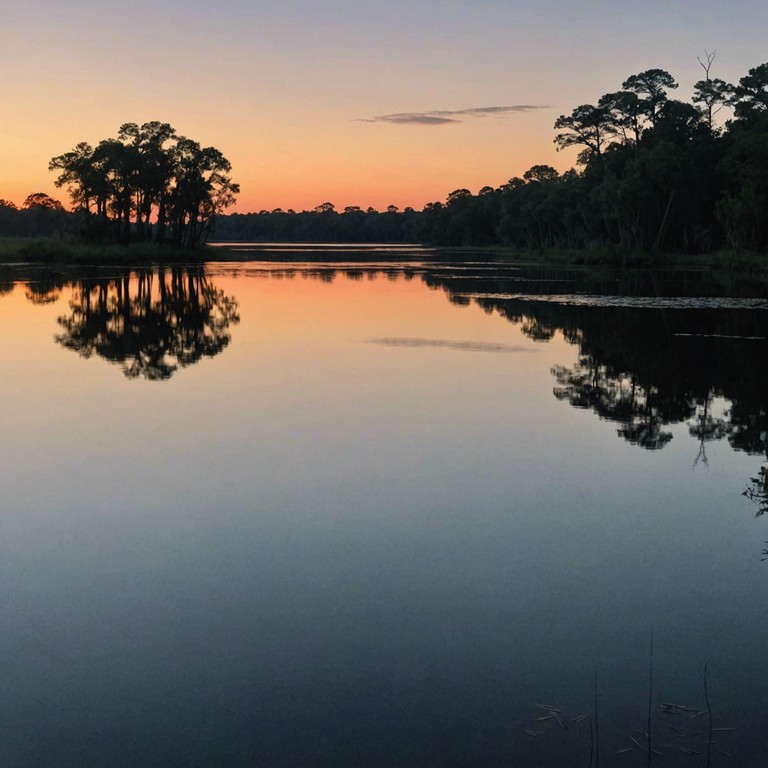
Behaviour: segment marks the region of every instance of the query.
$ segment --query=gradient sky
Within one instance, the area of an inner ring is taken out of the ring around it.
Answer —
[[[564,170],[573,165],[575,152],[555,153],[552,125],[557,116],[618,87],[628,75],[653,67],[667,69],[681,82],[676,97],[687,100],[702,72],[696,60],[706,49],[718,51],[711,75],[733,82],[767,59],[768,3],[763,0],[647,0],[637,3],[597,0],[461,0],[285,0],[269,4],[252,0],[130,0],[37,0],[34,4],[5,0],[0,31],[1,94],[0,133],[0,196],[21,203],[28,193],[42,191],[66,199],[47,170],[48,160],[84,140],[93,143],[114,135],[122,122],[168,121],[182,134],[219,148],[233,163],[233,179],[242,185],[237,211],[283,208],[306,209],[329,200],[337,205],[420,207],[460,187],[498,186],[538,162]],[[471,110],[522,105],[537,109],[484,112]]]

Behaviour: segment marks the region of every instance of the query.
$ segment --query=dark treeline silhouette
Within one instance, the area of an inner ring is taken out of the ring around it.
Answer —
[[[28,195],[20,208],[8,200],[0,199],[0,235],[16,237],[57,237],[61,238],[72,231],[75,223],[74,216],[65,210],[61,202],[41,192]]]
[[[445,202],[428,203],[422,211],[389,209],[383,212],[351,206],[339,213],[330,202],[309,211],[265,211],[220,217],[216,239],[262,241],[415,242],[447,246],[503,245],[523,249],[600,249],[704,253],[726,249],[734,251],[768,251],[768,226],[764,213],[768,208],[768,63],[753,68],[734,86],[710,75],[715,54],[708,54],[701,62],[706,77],[695,84],[691,103],[670,98],[678,83],[664,70],[652,69],[628,77],[618,91],[601,96],[595,104],[580,105],[555,121],[557,148],[578,147],[578,168],[561,174],[549,165],[537,165],[498,188],[486,186],[475,195],[465,188],[452,191]],[[727,110],[733,110],[731,118],[718,127]]]
[[[96,147],[82,141],[71,151],[50,159],[49,170],[58,172],[55,186],[68,188],[74,212],[79,216],[83,235],[89,240],[129,242],[133,240],[169,243],[174,246],[193,248],[203,244],[209,235],[216,216],[234,203],[239,188],[228,175],[231,169],[229,161],[215,147],[203,147],[197,142],[180,135],[167,123],[153,121],[141,125],[126,123],[120,127],[117,137],[103,140]]]
[[[579,149],[577,167],[561,174],[549,165],[538,164],[499,187],[484,186],[476,195],[463,188],[452,191],[443,202],[430,202],[420,211],[389,206],[385,211],[349,206],[340,212],[328,201],[309,211],[281,210],[224,215],[240,188],[229,179],[230,165],[220,152],[179,135],[168,123],[123,124],[116,138],[102,140],[94,147],[84,142],[50,161],[50,169],[58,173],[56,184],[69,190],[74,214],[68,214],[46,194],[31,195],[21,210],[0,200],[0,235],[79,234],[96,241],[153,241],[191,248],[206,243],[214,229],[217,240],[269,242],[418,243],[442,246],[502,246],[525,250],[598,250],[623,254],[631,251],[688,253],[768,251],[768,63],[754,67],[734,85],[710,75],[715,54],[707,54],[701,62],[705,77],[695,84],[690,103],[670,97],[678,86],[670,73],[654,68],[629,76],[617,91],[600,96],[594,104],[581,104],[554,121],[556,147]]]
[[[331,202],[325,202],[311,211],[276,210],[245,214],[235,213],[219,217],[215,233],[216,239],[226,241],[275,242],[397,243],[416,243],[422,240],[421,222],[422,214],[409,207],[402,211],[392,204],[383,213],[370,208],[364,210],[357,206],[349,206],[339,213]]]

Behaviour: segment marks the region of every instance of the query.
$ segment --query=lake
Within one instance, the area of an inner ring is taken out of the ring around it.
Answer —
[[[0,271],[0,401],[3,407],[0,447],[0,766],[483,766],[646,765],[649,740],[655,766],[718,765],[758,766],[768,754],[764,687],[768,678],[768,520],[760,516],[768,506],[768,289],[746,278],[690,270],[658,274],[502,265],[481,254],[447,264],[418,249],[303,249],[252,249],[249,261],[156,269],[3,267]]]

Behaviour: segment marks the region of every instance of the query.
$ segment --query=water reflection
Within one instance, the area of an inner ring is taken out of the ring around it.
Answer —
[[[379,278],[412,280],[417,276],[432,290],[442,290],[456,307],[476,305],[515,324],[534,342],[546,343],[559,334],[580,351],[572,366],[554,365],[554,397],[616,424],[617,437],[646,450],[661,450],[674,438],[670,426],[686,422],[690,436],[699,443],[692,465],[707,464],[706,444],[726,439],[734,450],[768,457],[768,378],[766,286],[742,277],[683,271],[660,276],[645,272],[623,273],[562,269],[522,269],[482,263],[448,264],[414,262],[406,264],[263,264],[239,268],[272,279],[302,278],[331,283],[340,275],[354,281]],[[86,358],[96,355],[121,366],[126,377],[167,380],[179,369],[220,353],[230,343],[229,327],[239,321],[237,301],[216,287],[204,267],[131,271],[113,276],[96,275],[71,277],[52,270],[40,270],[24,285],[27,300],[42,305],[55,302],[70,289],[69,311],[59,317],[56,342]],[[387,338],[377,343],[438,346],[453,349],[519,351],[507,346],[433,340]],[[766,466],[744,494],[766,511]],[[0,285],[0,294],[8,292],[14,283],[6,278]]]
[[[768,465],[764,465],[760,467],[757,477],[751,478],[743,495],[757,505],[756,518],[764,515],[768,509]]]
[[[417,275],[431,290],[442,291],[456,307],[478,306],[488,313],[496,313],[516,325],[533,341],[546,343],[559,334],[580,351],[573,366],[557,365],[552,368],[554,397],[616,424],[617,437],[644,450],[660,451],[673,440],[672,425],[687,424],[689,435],[699,444],[691,464],[707,466],[707,444],[726,440],[734,450],[768,457],[768,293],[768,286],[745,275],[686,270],[662,273],[515,267],[484,263],[440,264],[424,262],[395,265],[260,265],[257,269],[279,278],[301,276],[330,283],[340,274],[355,281],[379,277],[412,279]],[[486,345],[454,344],[449,340],[382,339],[378,343],[486,350]],[[744,494],[758,505],[760,515],[768,508],[765,465]]]
[[[618,434],[629,442],[647,449],[659,449],[672,440],[672,434],[662,429],[664,422],[661,417],[662,410],[668,414],[671,408],[664,409],[654,390],[648,391],[639,384],[635,375],[611,375],[607,367],[591,356],[584,356],[571,368],[560,365],[553,368],[552,372],[558,384],[554,389],[554,394],[558,399],[568,401],[573,407],[592,410],[602,419],[619,422]],[[685,407],[680,417],[685,418],[691,414]]]
[[[62,766],[117,763],[109,745],[137,744],[124,764],[179,764],[178,743],[202,763],[288,765],[588,765],[592,671],[600,672],[601,753],[605,762],[631,745],[629,728],[643,726],[648,687],[643,639],[650,625],[661,628],[653,737],[661,745],[668,721],[689,734],[687,715],[657,710],[662,701],[693,706],[701,699],[700,669],[707,660],[716,664],[713,695],[717,728],[740,727],[732,753],[763,752],[760,649],[768,619],[759,610],[765,571],[756,557],[765,536],[746,537],[752,521],[742,490],[761,507],[766,477],[755,462],[713,446],[766,455],[764,312],[735,304],[682,309],[539,302],[538,293],[593,291],[653,290],[648,283],[543,270],[536,272],[411,264],[407,286],[397,265],[355,266],[363,282],[347,283],[346,267],[209,266],[206,270],[34,276],[1,303],[25,310],[45,368],[18,368],[5,400],[27,406],[11,410],[4,464],[3,578],[7,594],[1,651],[9,663],[4,740],[30,741],[39,728],[55,734],[21,764],[47,764],[59,752]],[[188,387],[139,387],[108,369],[113,386],[82,386],[95,368],[66,353],[51,355],[52,331],[62,344],[152,379],[220,347],[212,341],[236,322],[237,308],[213,286],[237,293],[244,319],[259,316],[275,341],[239,332],[237,354],[198,368]],[[226,367],[228,398],[239,407],[193,409],[220,393]],[[561,708],[567,730],[532,709],[543,701]],[[81,385],[39,374],[56,365]],[[352,296],[352,306],[331,319],[333,303]],[[23,401],[28,380],[43,384]],[[741,501],[742,515],[721,514]],[[58,391],[73,393],[64,410]]]
[[[41,272],[25,285],[25,297],[34,304],[43,305],[57,302],[66,289],[70,294],[68,311],[57,318],[61,331],[55,335],[55,342],[87,359],[95,355],[120,366],[125,376],[132,379],[167,380],[179,369],[190,366],[203,358],[217,356],[231,341],[229,328],[239,322],[238,305],[234,297],[226,295],[209,279],[203,267],[174,267],[166,269],[130,271],[114,276],[91,276],[72,278],[53,272]]]
[[[149,271],[113,278],[92,278],[73,281],[68,313],[57,319],[63,331],[55,337],[58,343],[86,358],[96,355],[120,365],[126,377],[156,380],[169,379],[178,369],[194,364],[204,357],[212,357],[220,353],[230,342],[229,326],[239,321],[236,299],[226,295],[208,280],[203,269],[175,268]]]
[[[44,270],[39,273],[33,282],[28,282],[25,287],[25,296],[32,304],[43,305],[55,303],[61,297],[62,291],[67,285],[67,282],[61,273],[49,270]]]
[[[660,450],[672,440],[670,425],[687,422],[690,435],[700,443],[695,463],[706,462],[706,443],[726,438],[734,450],[763,455],[768,448],[768,329],[766,285],[740,276],[684,271],[661,276],[646,273],[616,273],[578,270],[493,268],[469,264],[463,269],[425,269],[421,276],[430,287],[444,290],[454,304],[475,304],[518,325],[523,333],[536,342],[547,342],[558,334],[579,349],[578,360],[572,366],[556,365],[552,370],[555,397],[617,424],[617,436],[647,450]]]
[[[743,276],[691,271],[671,272],[662,276],[653,273],[511,267],[485,263],[439,264],[429,262],[350,264],[294,264],[281,262],[238,265],[237,273],[271,279],[301,278],[332,283],[339,274],[352,281],[385,277],[389,280],[420,278],[431,290],[442,290],[449,301],[460,308],[474,304],[513,323],[533,341],[546,343],[559,334],[580,350],[574,365],[552,367],[555,397],[617,424],[617,436],[648,451],[663,449],[673,438],[668,426],[685,422],[700,448],[694,463],[706,463],[706,443],[726,439],[735,450],[768,455],[768,357],[766,353],[768,288]],[[230,341],[229,327],[239,321],[237,302],[210,281],[217,268],[179,268],[133,271],[113,276],[68,277],[50,270],[38,272],[24,285],[27,298],[36,305],[57,302],[65,288],[71,288],[69,311],[57,320],[62,329],[55,341],[87,358],[95,354],[120,365],[128,378],[168,379],[179,368],[219,354]],[[436,340],[387,338],[377,343],[440,346],[459,349],[518,351],[507,346]],[[9,291],[13,281],[0,282],[0,293]]]
[[[673,440],[672,425],[686,423],[689,435],[699,443],[692,466],[707,465],[707,444],[726,439],[733,450],[768,458],[768,321],[765,284],[739,276],[694,272],[671,273],[663,278],[646,273],[607,274],[562,270],[473,271],[429,272],[423,277],[432,287],[445,289],[452,301],[459,297],[514,322],[532,340],[545,343],[559,333],[580,351],[576,364],[553,366],[554,397],[616,424],[617,437],[646,450],[661,450]],[[757,505],[758,517],[768,511],[768,460],[749,482],[743,494]]]
[[[417,348],[429,348],[448,349],[472,352],[516,353],[521,352],[528,353],[537,351],[524,346],[484,342],[462,341],[442,339],[386,337],[386,338],[368,340],[373,344],[396,347]]]

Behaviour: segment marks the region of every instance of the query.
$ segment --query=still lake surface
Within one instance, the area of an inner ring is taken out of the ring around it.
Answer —
[[[711,765],[756,766],[768,760],[768,576],[765,483],[768,418],[768,295],[764,286],[710,272],[624,273],[500,266],[480,260],[437,264],[426,250],[312,251],[253,251],[255,261],[158,270],[2,268],[0,272],[0,400],[3,404],[0,477],[0,766],[590,766],[590,751],[605,766],[645,765],[650,694],[652,765],[706,765],[710,743],[704,672],[712,715]]]

